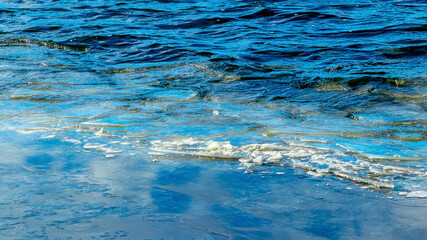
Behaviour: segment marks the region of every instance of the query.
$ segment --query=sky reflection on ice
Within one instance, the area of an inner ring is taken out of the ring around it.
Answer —
[[[21,237],[52,238],[65,236],[77,238],[82,237],[133,239],[142,236],[149,238],[204,238],[225,239],[242,237],[255,239],[266,238],[332,239],[353,238],[370,238],[375,235],[384,238],[422,237],[427,232],[423,222],[426,211],[424,199],[410,199],[403,196],[385,194],[363,190],[334,178],[319,178],[307,176],[304,172],[297,169],[280,169],[280,174],[275,174],[276,168],[253,174],[242,174],[235,162],[177,161],[165,159],[155,162],[141,152],[137,155],[122,154],[115,158],[108,159],[98,152],[89,152],[66,151],[74,145],[55,138],[34,140],[34,135],[23,135],[13,139],[9,132],[1,136],[9,141],[1,144],[1,150],[10,154],[0,156],[1,174],[0,188],[3,193],[0,199],[1,220],[0,233],[2,237]]]

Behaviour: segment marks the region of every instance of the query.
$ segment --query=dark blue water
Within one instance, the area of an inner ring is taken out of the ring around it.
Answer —
[[[427,4],[422,1],[113,1],[14,0],[0,2],[0,190],[0,237],[8,239],[90,239],[230,239],[419,239],[426,235],[427,160],[426,135],[427,113]]]

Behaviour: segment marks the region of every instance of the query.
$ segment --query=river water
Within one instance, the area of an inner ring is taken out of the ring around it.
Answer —
[[[192,239],[419,239],[427,234],[424,220],[427,215],[427,150],[426,146],[427,104],[427,4],[422,1],[343,0],[338,1],[114,1],[12,0],[0,2],[0,190],[0,237],[8,239]]]

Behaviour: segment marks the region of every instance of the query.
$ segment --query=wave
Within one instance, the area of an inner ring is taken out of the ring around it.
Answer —
[[[89,50],[89,47],[86,45],[74,44],[70,44],[55,42],[51,40],[46,41],[40,40],[31,39],[23,38],[11,38],[4,40],[0,40],[0,44],[2,44],[5,46],[11,46],[32,45],[36,45],[50,48],[55,49],[61,49],[72,50],[81,51],[85,52]]]

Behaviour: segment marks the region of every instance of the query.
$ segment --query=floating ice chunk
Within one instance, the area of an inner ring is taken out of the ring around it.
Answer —
[[[199,141],[195,140],[192,138],[185,138],[187,139],[182,139],[173,141],[168,143],[169,144],[173,146],[175,145],[176,146],[182,146],[195,145],[200,143]],[[162,144],[166,143],[161,141],[158,143]],[[154,140],[153,142],[155,142]]]
[[[116,135],[109,133],[108,132],[108,131],[103,128],[100,129],[100,130],[94,133],[95,136],[100,137],[115,137]]]
[[[105,128],[101,128],[99,131],[95,132],[95,135],[100,136],[104,136],[106,132],[104,129]]]
[[[283,159],[283,155],[279,153],[272,153],[270,157],[268,158],[267,158],[266,162],[279,162]]]
[[[393,179],[388,176],[391,176],[403,174],[413,176],[424,176],[426,171],[411,167],[407,167],[371,162],[370,158],[360,153],[347,148],[344,146],[340,146],[343,150],[290,142],[270,143],[251,144],[239,146],[233,146],[229,141],[199,140],[192,138],[185,138],[172,141],[152,141],[152,149],[159,154],[150,153],[150,155],[169,154],[176,154],[223,159],[238,160],[242,166],[246,167],[246,173],[251,173],[263,168],[258,166],[270,164],[280,164],[280,166],[287,166],[304,170],[308,174],[317,177],[322,177],[326,175],[331,175],[366,187],[385,188],[394,189]]]
[[[98,149],[98,150],[104,152],[108,154],[117,153],[121,153],[122,151],[123,150],[113,148],[101,147],[99,148]]]
[[[72,143],[77,144],[81,144],[81,141],[76,139],[63,138],[65,139],[63,141]]]
[[[412,191],[414,192],[409,192],[406,196],[406,197],[411,198],[427,198],[427,191]]]
[[[252,162],[257,165],[262,165],[264,161],[263,157],[262,156],[258,156],[254,158],[253,158]]]
[[[224,150],[232,150],[233,148],[233,146],[229,143],[231,142],[225,142],[209,141],[207,146],[206,149],[209,150],[213,151]]]
[[[307,175],[308,174],[314,177],[318,178],[322,178],[324,175],[323,174],[316,171],[307,171]]]
[[[103,144],[95,143],[86,143],[83,147],[83,148],[88,149],[99,149],[107,145]]]
[[[40,127],[36,127],[38,128],[31,128],[19,129],[15,130],[19,133],[24,134],[31,134],[41,132],[47,131],[51,131],[52,129]]]
[[[249,164],[248,163],[247,168],[245,172],[246,173],[253,173],[255,168],[255,165],[253,164]]]
[[[43,139],[51,139],[56,137],[56,135],[54,134],[50,134],[52,135],[44,135],[39,138]]]
[[[374,165],[369,167],[369,171],[374,174],[378,174],[380,175],[384,172],[378,168],[378,167]]]
[[[117,156],[113,154],[121,153],[122,151],[122,150],[109,147],[105,147],[106,145],[107,144],[93,143],[87,143],[82,147],[85,149],[90,149],[100,151],[105,153],[107,158],[111,158]]]

